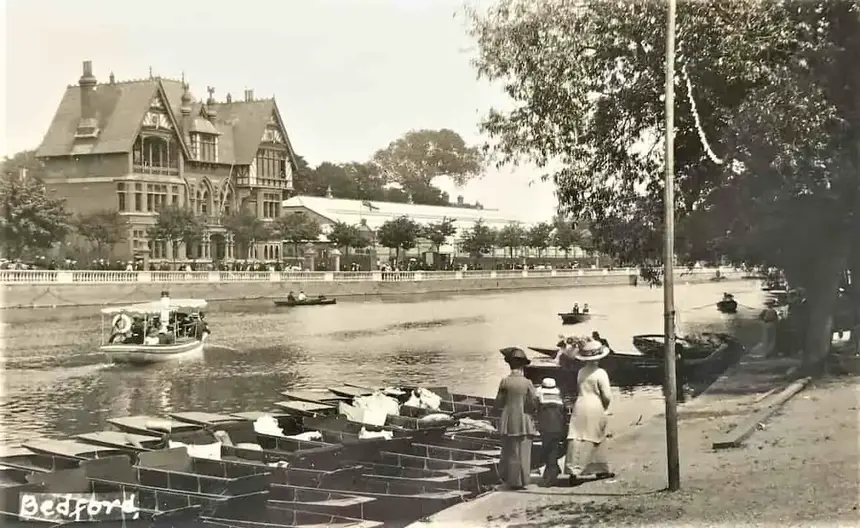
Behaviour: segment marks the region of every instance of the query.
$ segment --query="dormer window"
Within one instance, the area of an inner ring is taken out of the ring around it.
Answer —
[[[193,133],[191,136],[191,153],[194,159],[206,162],[218,162],[218,136],[213,134],[199,133]]]

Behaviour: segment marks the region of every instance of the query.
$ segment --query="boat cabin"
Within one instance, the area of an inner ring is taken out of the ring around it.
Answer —
[[[202,341],[205,335],[209,333],[203,310],[208,305],[204,299],[172,299],[163,296],[159,301],[115,307],[109,307],[101,309],[102,321],[102,345],[172,345],[181,340]],[[110,321],[109,325],[105,324],[106,320]]]

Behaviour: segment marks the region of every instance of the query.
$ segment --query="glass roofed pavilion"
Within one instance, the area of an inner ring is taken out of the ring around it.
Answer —
[[[427,224],[441,221],[446,217],[453,220],[458,232],[441,252],[458,255],[458,236],[471,228],[479,218],[491,229],[499,229],[512,222],[519,222],[525,227],[529,227],[513,215],[506,215],[497,210],[473,207],[453,206],[435,206],[374,201],[353,200],[311,196],[294,196],[282,202],[282,214],[305,213],[316,219],[322,226],[324,235],[328,226],[335,222],[364,226],[371,231],[375,231],[386,222],[402,216],[407,216],[419,224]],[[408,253],[411,257],[429,250],[429,244],[423,244]],[[376,256],[386,261],[389,249],[378,247]]]

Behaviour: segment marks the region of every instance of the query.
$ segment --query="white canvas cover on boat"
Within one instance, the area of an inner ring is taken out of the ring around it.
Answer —
[[[100,310],[101,313],[109,316],[119,314],[126,314],[134,316],[142,316],[157,315],[161,313],[164,308],[164,304],[160,301],[152,301],[154,302],[140,303],[123,306],[107,307]],[[168,310],[172,312],[175,311],[198,311],[207,307],[207,302],[202,299],[170,299]]]

